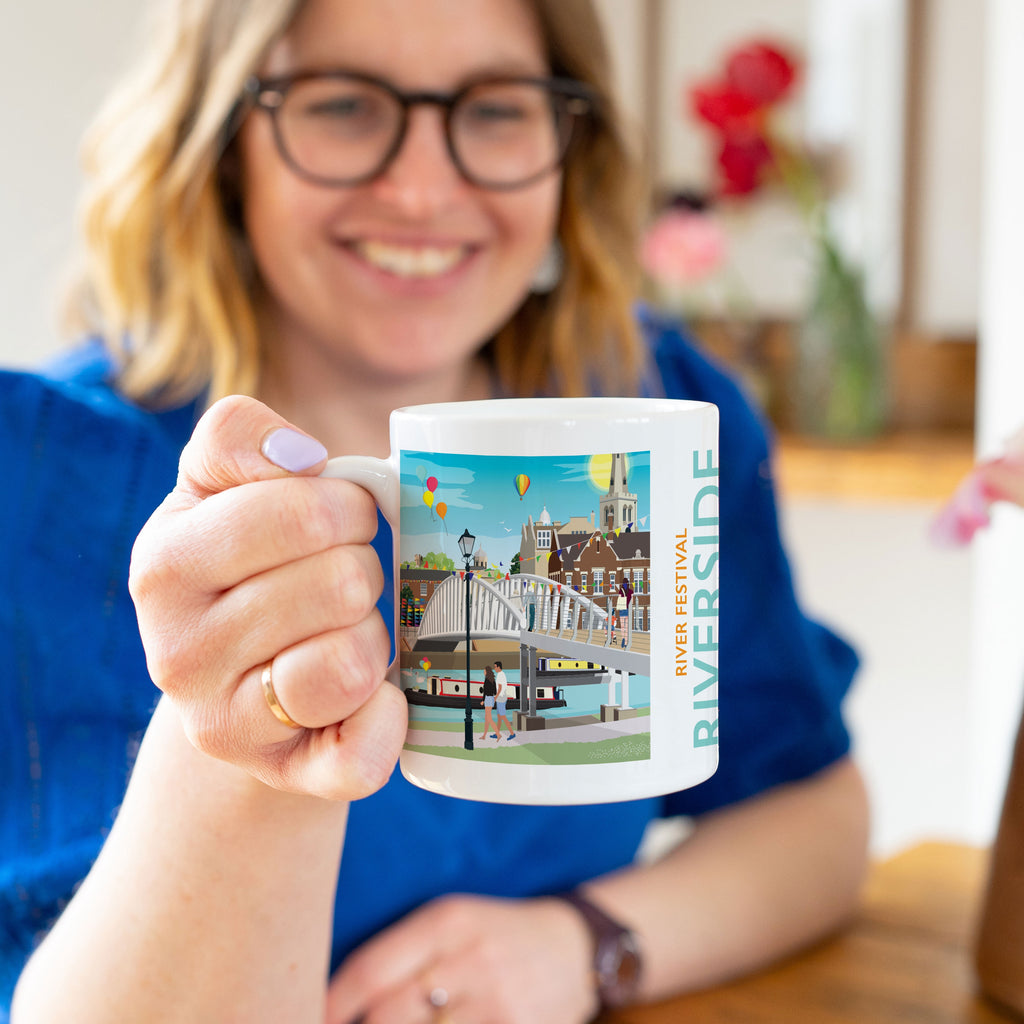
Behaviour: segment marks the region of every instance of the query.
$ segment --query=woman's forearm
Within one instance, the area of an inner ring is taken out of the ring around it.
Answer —
[[[702,818],[691,836],[659,862],[603,878],[585,887],[612,915],[634,926],[644,953],[643,999],[657,999],[680,991],[703,988],[762,966],[835,929],[854,909],[867,865],[868,810],[862,780],[853,762],[846,759],[803,782],[785,786]]]
[[[122,810],[95,866],[64,914],[25,969],[16,994],[12,1020],[19,1024],[75,1020],[77,1024],[131,1020],[153,1023],[179,1021],[319,1023],[322,1019],[329,954],[334,892],[348,805],[271,790],[238,768],[214,760],[195,750],[184,736],[176,711],[163,699],[146,734]]]

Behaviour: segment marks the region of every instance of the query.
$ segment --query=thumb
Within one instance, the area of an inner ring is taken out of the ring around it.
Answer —
[[[245,396],[230,396],[215,403],[201,418],[181,455],[176,491],[201,499],[248,482],[276,479],[293,475],[315,476],[322,468],[327,456],[326,450],[320,442],[299,430],[259,401]]]

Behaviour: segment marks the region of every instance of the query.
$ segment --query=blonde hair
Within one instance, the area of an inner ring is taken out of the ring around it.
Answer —
[[[154,407],[175,405],[204,394],[210,402],[229,393],[255,394],[259,384],[261,353],[255,305],[259,279],[236,210],[231,210],[222,173],[226,130],[244,83],[297,14],[303,0],[164,0],[150,29],[148,53],[102,108],[84,143],[83,156],[87,181],[80,212],[86,258],[66,304],[70,328],[102,334],[118,362],[118,385],[131,399]],[[484,349],[508,393],[584,394],[596,387],[611,391],[636,388],[642,364],[642,349],[632,315],[637,280],[634,231],[641,212],[638,170],[627,149],[611,94],[607,56],[590,0],[534,0],[553,71],[587,82],[600,97],[598,114],[575,141],[566,163],[559,233],[565,260],[560,281],[549,294],[530,296]]]

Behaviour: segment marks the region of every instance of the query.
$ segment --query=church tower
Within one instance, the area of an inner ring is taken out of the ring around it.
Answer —
[[[611,455],[612,461],[608,493],[600,498],[600,528],[604,533],[617,529],[625,530],[628,524],[634,531],[637,517],[637,495],[628,492],[625,454],[620,453]]]

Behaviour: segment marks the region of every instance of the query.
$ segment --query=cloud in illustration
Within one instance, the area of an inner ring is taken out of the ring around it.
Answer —
[[[401,506],[408,508],[416,508],[422,503],[427,481],[436,481],[433,491],[439,500],[444,500],[448,507],[483,508],[481,504],[472,504],[466,497],[466,486],[475,483],[475,472],[468,467],[442,465],[432,460],[412,457],[402,459],[401,488]]]
[[[438,501],[444,500],[449,509],[456,508],[475,510],[480,510],[484,508],[483,504],[476,502],[470,501],[464,488],[453,489],[446,486],[444,482],[439,482],[434,493]],[[418,484],[403,484],[401,491],[401,504],[404,509],[417,509],[423,502],[424,485]]]

